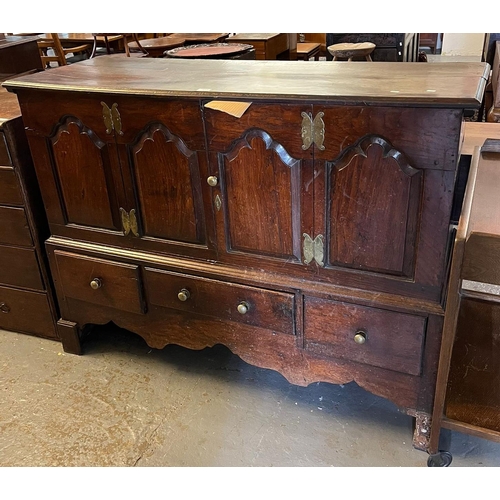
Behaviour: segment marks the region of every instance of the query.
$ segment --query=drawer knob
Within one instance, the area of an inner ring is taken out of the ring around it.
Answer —
[[[212,187],[213,187],[217,186],[218,182],[218,178],[215,176],[209,176],[207,179],[207,183]]]
[[[357,331],[354,337],[354,341],[358,344],[364,344],[366,341],[366,334],[364,331],[360,330],[361,331]]]
[[[10,312],[10,308],[6,303],[2,302],[1,304],[0,302],[0,311],[4,313],[8,313]]]
[[[190,298],[190,294],[189,290],[185,289],[181,289],[178,294],[178,299],[183,302],[188,300]]]
[[[249,307],[248,303],[247,303],[243,301],[238,304],[237,309],[238,312],[243,315],[247,313],[248,312],[250,307]]]
[[[90,283],[91,288],[95,290],[96,290],[102,287],[102,280],[99,278],[94,278]]]

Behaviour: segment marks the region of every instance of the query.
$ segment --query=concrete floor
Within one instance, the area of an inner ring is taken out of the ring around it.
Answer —
[[[161,350],[151,350],[139,336],[111,327],[100,327],[86,340],[84,356],[65,354],[58,342],[0,330],[0,466],[80,466],[155,467],[162,466],[195,467],[257,466],[294,467],[356,466],[365,467],[426,467],[427,454],[412,448],[412,418],[400,412],[392,403],[368,393],[354,384],[339,386],[319,382],[306,388],[290,385],[279,373],[250,366],[221,346],[194,352],[174,345]],[[452,467],[492,467],[500,465],[500,444],[451,432]]]

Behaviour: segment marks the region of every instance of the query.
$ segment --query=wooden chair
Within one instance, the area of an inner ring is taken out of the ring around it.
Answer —
[[[136,33],[122,33],[123,38],[123,42],[127,58],[130,57],[130,53],[127,38],[129,35],[137,45],[141,52],[147,56],[148,56],[148,52],[144,49],[139,41],[138,37]],[[105,42],[107,54],[111,54],[111,50],[108,37],[118,34],[112,33],[92,33],[94,41],[91,54],[91,58],[95,56],[97,48],[97,37],[103,37]]]
[[[44,68],[50,68],[50,62],[57,62],[58,66],[63,66],[68,64],[66,57],[69,54],[76,54],[84,52],[88,55],[90,54],[91,46],[90,44],[83,44],[78,46],[64,47],[63,46],[58,33],[50,33],[51,39],[38,40],[37,43],[41,58]],[[53,54],[49,54],[49,49],[52,49]]]

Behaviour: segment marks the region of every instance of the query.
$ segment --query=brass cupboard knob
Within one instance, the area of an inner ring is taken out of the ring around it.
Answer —
[[[243,301],[238,304],[237,309],[238,312],[243,315],[247,313],[249,310],[249,304]]]
[[[218,182],[218,178],[215,176],[209,176],[207,179],[207,183],[212,187],[213,187],[217,186]]]
[[[102,287],[102,280],[99,278],[94,278],[90,283],[91,288],[95,290],[96,290]]]
[[[358,344],[364,344],[366,341],[366,334],[364,331],[360,330],[359,332],[358,330],[354,336],[354,341]]]
[[[190,298],[190,294],[189,290],[183,288],[183,289],[180,290],[177,296],[180,301],[186,301]]]
[[[10,308],[6,303],[2,302],[0,304],[0,311],[4,313],[8,313],[10,312]]]

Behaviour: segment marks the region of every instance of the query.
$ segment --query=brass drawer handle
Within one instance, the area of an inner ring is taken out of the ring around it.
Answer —
[[[247,313],[249,311],[250,307],[248,303],[243,301],[238,304],[237,309],[238,312],[243,315]]]
[[[356,333],[354,336],[354,341],[358,344],[364,344],[366,341],[366,332],[360,330],[356,332]]]
[[[2,302],[1,304],[0,302],[0,311],[4,313],[8,313],[10,312],[10,308],[6,303]]]
[[[218,178],[215,176],[209,176],[207,179],[207,184],[208,182],[209,186],[213,187],[217,186],[218,182]]]
[[[102,280],[99,278],[94,278],[90,283],[91,288],[95,290],[96,290],[102,287]]]
[[[183,288],[183,289],[180,290],[177,296],[180,301],[186,301],[190,298],[190,294],[189,290]]]

